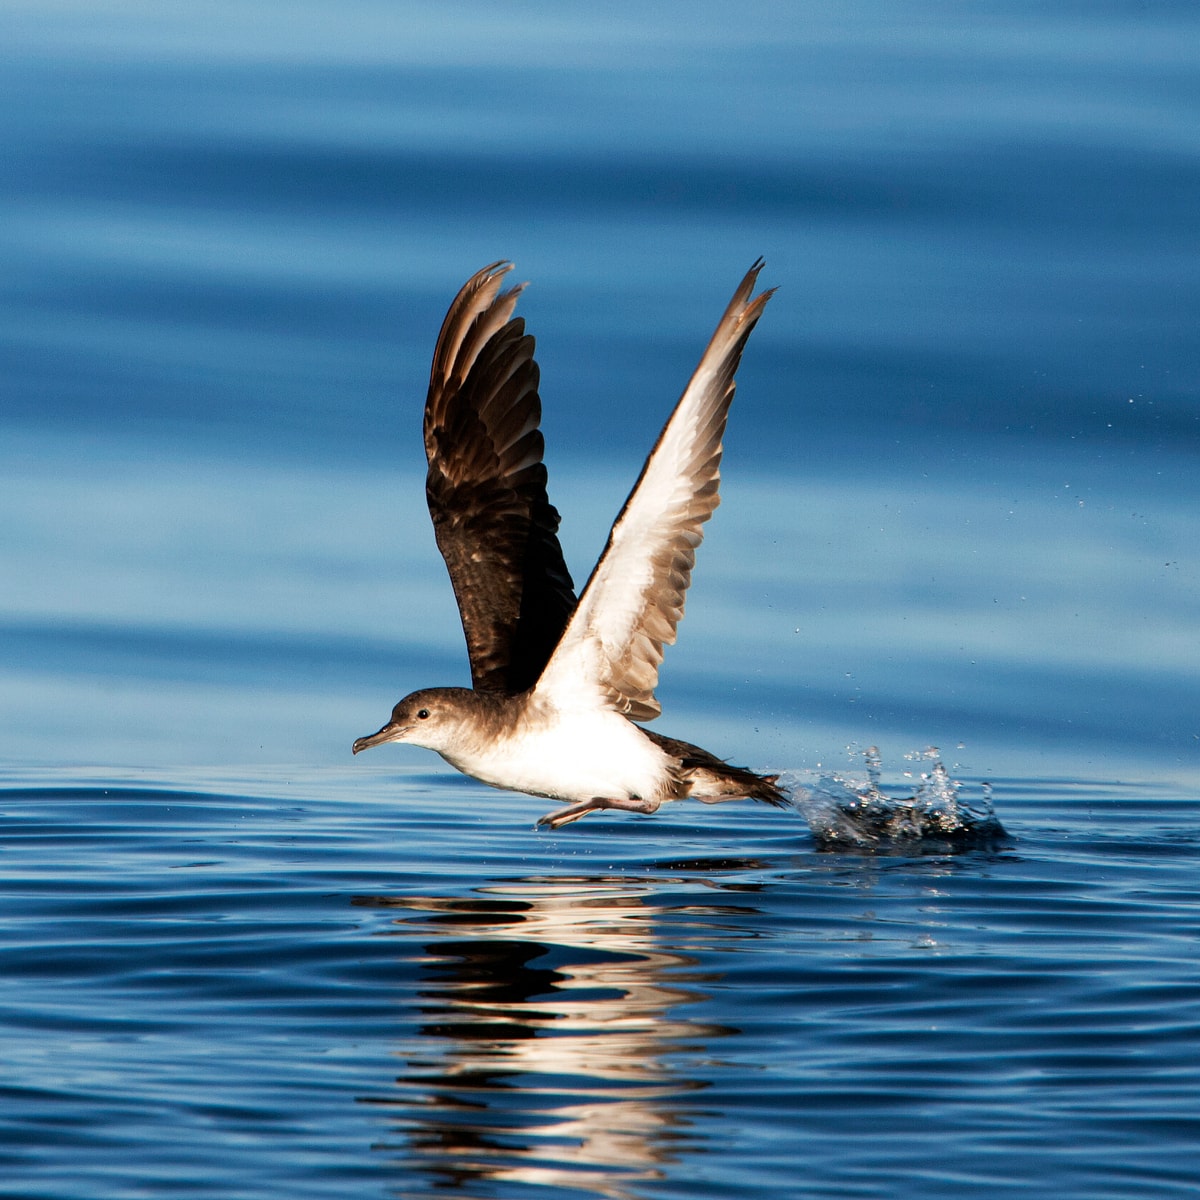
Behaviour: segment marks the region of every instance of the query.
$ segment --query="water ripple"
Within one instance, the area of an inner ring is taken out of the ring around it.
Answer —
[[[604,819],[555,836],[533,832],[530,802],[437,776],[361,771],[236,775],[209,791],[184,774],[167,781],[10,773],[0,792],[6,922],[0,949],[0,1009],[7,1065],[0,1148],[10,1179],[37,1179],[38,1198],[117,1197],[135,1191],[317,1196],[388,1192],[528,1197],[762,1196],[792,1189],[799,1146],[811,1195],[882,1195],[881,1179],[903,1175],[905,1196],[949,1189],[978,1196],[1047,1185],[1078,1196],[1184,1196],[1195,1179],[1200,892],[1194,884],[1197,802],[1049,780],[997,785],[1016,848],[983,854],[868,857],[821,852],[795,813],[679,805],[650,819]]]

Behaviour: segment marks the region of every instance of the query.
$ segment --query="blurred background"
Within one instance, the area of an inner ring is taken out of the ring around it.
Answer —
[[[0,20],[0,763],[74,767],[339,766],[404,691],[468,680],[457,615],[424,509],[420,419],[431,351],[446,305],[471,271],[505,257],[530,284],[520,307],[538,341],[552,495],[576,583],[584,582],[614,515],[740,276],[760,254],[776,294],[746,353],[728,438],[722,508],[709,528],[679,642],[664,664],[661,727],[750,765],[815,769],[876,743],[890,764],[931,744],[970,774],[1195,782],[1200,778],[1200,566],[1197,561],[1200,94],[1198,9],[1183,3],[744,3],[490,4],[8,1]]]

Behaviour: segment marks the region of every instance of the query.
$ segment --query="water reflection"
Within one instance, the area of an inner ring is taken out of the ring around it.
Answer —
[[[664,892],[663,881],[588,876],[516,879],[484,887],[468,897],[364,897],[359,904],[405,909],[395,931],[407,939],[424,936],[423,982],[418,991],[422,1045],[407,1058],[394,1095],[366,1099],[397,1109],[392,1127],[403,1140],[381,1147],[402,1154],[406,1169],[419,1171],[430,1189],[485,1187],[487,1196],[509,1184],[519,1196],[533,1184],[621,1199],[640,1183],[665,1177],[664,1166],[702,1148],[690,1125],[706,1078],[697,1072],[698,1055],[715,1039],[737,1034],[736,1028],[681,1017],[680,1007],[709,999],[701,985],[718,979],[677,947],[688,940],[675,925],[666,950],[656,927],[663,910],[647,900]],[[670,909],[672,922],[726,921],[746,906],[691,904]]]

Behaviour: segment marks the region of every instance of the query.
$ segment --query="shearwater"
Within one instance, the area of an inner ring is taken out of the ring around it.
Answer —
[[[773,290],[753,295],[762,259],[746,273],[612,528],[605,549],[578,601],[558,540],[559,514],[548,501],[534,340],[513,313],[524,284],[501,290],[510,262],[496,262],[470,277],[449,308],[436,344],[424,417],[428,507],[458,603],[469,655],[473,688],[441,687],[419,690],[401,699],[380,731],[354,741],[354,753],[385,742],[406,742],[433,750],[460,771],[493,786],[570,802],[537,822],[553,829],[603,808],[652,813],[664,802],[691,796],[707,803],[746,797],[781,806],[787,801],[776,778],[730,765],[702,748],[641,728],[662,711],[654,694],[664,645],[674,642],[704,525],[717,507],[723,436],[742,351]]]

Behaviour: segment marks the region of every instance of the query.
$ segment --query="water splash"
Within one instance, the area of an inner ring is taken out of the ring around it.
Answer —
[[[1011,841],[993,810],[990,784],[982,783],[979,798],[965,797],[963,783],[951,777],[936,746],[906,757],[929,764],[919,775],[919,782],[911,796],[889,796],[881,784],[882,766],[879,751],[874,745],[865,751],[866,780],[838,773],[819,776],[814,784],[797,783],[792,788],[793,801],[808,821],[819,850],[909,854],[939,854],[1000,848]]]

